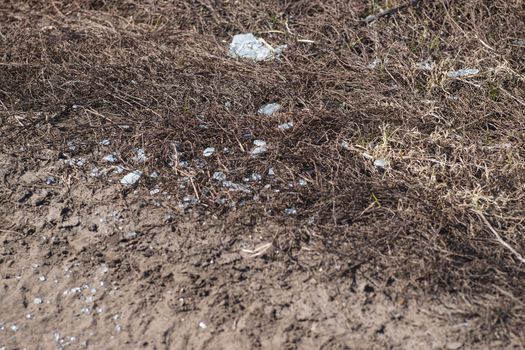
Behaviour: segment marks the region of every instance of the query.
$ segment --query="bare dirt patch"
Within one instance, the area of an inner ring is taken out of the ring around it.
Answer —
[[[423,1],[366,25],[361,19],[401,3],[390,1],[267,1],[262,3],[217,1],[143,2],[91,1],[3,2],[0,8],[0,236],[3,240],[0,255],[0,347],[10,348],[207,348],[211,349],[282,348],[321,349],[415,348],[519,348],[525,346],[524,223],[525,162],[524,9],[522,1]],[[288,45],[278,58],[259,63],[227,57],[232,35],[251,31],[273,47]],[[283,107],[271,116],[260,115],[259,107],[276,101]],[[121,185],[121,178],[134,170],[141,178],[133,185]],[[469,68],[466,75],[451,74]],[[254,157],[255,147],[265,150]]]

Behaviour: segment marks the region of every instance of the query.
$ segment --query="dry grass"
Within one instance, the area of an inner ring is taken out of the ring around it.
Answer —
[[[2,152],[16,152],[24,162],[32,162],[31,151],[48,147],[69,157],[90,156],[99,149],[100,139],[111,138],[118,153],[132,169],[132,148],[144,147],[150,156],[144,170],[160,172],[167,190],[177,199],[173,207],[186,195],[197,195],[201,203],[193,210],[200,215],[218,215],[226,221],[246,215],[289,228],[273,242],[295,254],[302,244],[316,242],[348,261],[361,262],[405,282],[407,290],[425,291],[429,295],[451,294],[464,301],[463,317],[479,321],[480,331],[474,339],[509,339],[521,344],[525,336],[525,266],[517,254],[525,255],[525,82],[524,47],[515,42],[525,34],[525,8],[522,0],[428,1],[367,26],[360,21],[368,15],[400,3],[391,1],[280,1],[250,2],[206,1],[155,2],[140,5],[135,2],[89,1],[11,2],[0,7],[0,102]],[[251,30],[273,45],[288,44],[283,60],[256,64],[228,58],[226,54],[231,35]],[[253,193],[227,191],[210,178],[214,171],[221,170],[235,183],[255,172],[266,174],[271,166],[277,175],[252,184]],[[256,115],[260,104],[280,100],[285,110],[267,119]],[[252,159],[248,153],[254,139],[266,140],[271,148],[266,156]],[[479,68],[480,75],[452,80],[445,73],[460,68]],[[384,170],[373,166],[373,159],[388,159],[391,165]],[[281,133],[276,126],[293,119],[294,129]],[[419,71],[416,64],[428,60],[434,63],[431,71]],[[203,159],[202,151],[211,145],[222,151]],[[283,212],[288,207],[297,207],[298,215],[292,217]],[[74,151],[68,150],[67,141],[83,144]],[[376,58],[382,61],[374,70],[366,67]],[[192,185],[180,187],[181,177],[187,177]],[[190,166],[181,169],[179,161],[187,161]],[[308,186],[297,185],[302,177]]]

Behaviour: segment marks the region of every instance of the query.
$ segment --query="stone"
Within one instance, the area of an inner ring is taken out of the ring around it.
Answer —
[[[278,103],[269,103],[260,107],[258,111],[259,114],[265,116],[270,116],[277,112],[281,109],[282,106]]]
[[[209,147],[207,148],[203,151],[204,158],[205,157],[209,157],[213,155],[215,153],[216,149],[213,147]]]
[[[130,186],[136,184],[140,179],[142,175],[142,172],[138,170],[134,170],[123,177],[120,181],[121,184]]]
[[[233,37],[229,50],[229,56],[233,58],[242,58],[252,60],[257,62],[279,57],[282,52],[287,46],[285,44],[274,49],[263,40],[257,38],[251,33],[245,33],[243,34],[238,34]]]

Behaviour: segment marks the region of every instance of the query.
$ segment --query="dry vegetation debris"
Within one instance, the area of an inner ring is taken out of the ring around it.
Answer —
[[[96,167],[99,187],[110,179],[144,187],[154,195],[166,194],[176,210],[199,216],[215,215],[226,222],[241,213],[288,228],[273,238],[273,246],[294,256],[306,244],[371,268],[402,282],[406,289],[431,296],[452,295],[465,299],[463,314],[470,314],[479,324],[478,340],[503,339],[522,344],[525,334],[525,238],[525,47],[525,9],[522,1],[495,0],[457,1],[425,1],[367,25],[361,19],[402,2],[390,1],[205,1],[6,1],[0,7],[0,149],[29,167],[37,150],[50,149],[70,165],[64,171],[80,182]],[[279,60],[254,62],[228,57],[229,44],[235,34],[252,32],[272,46],[287,45]],[[279,113],[261,111],[261,107],[278,101]],[[269,246],[246,251],[254,256],[264,254]],[[2,206],[6,209],[8,188],[2,188]]]

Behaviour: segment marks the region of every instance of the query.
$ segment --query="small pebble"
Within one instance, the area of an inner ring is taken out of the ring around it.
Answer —
[[[375,69],[381,62],[381,60],[377,58],[376,58],[369,64],[368,64],[367,68],[370,69]]]
[[[203,151],[204,158],[205,157],[209,157],[213,155],[215,153],[216,149],[213,147],[209,147],[207,148]]]
[[[124,176],[120,181],[121,184],[126,185],[133,185],[137,183],[141,177],[143,172],[136,170],[134,171],[133,171]]]
[[[297,209],[295,208],[286,208],[285,210],[285,214],[290,215],[296,215],[297,213]]]
[[[226,176],[223,172],[217,171],[218,172],[214,172],[212,176],[212,179],[217,181],[222,182],[226,180]]]
[[[254,140],[253,142],[256,147],[251,150],[251,154],[252,156],[256,156],[264,154],[268,151],[267,143],[265,141],[261,140]]]
[[[389,166],[390,162],[387,160],[382,159],[378,159],[374,161],[374,166],[381,168],[385,168]]]
[[[155,195],[159,193],[160,191],[160,189],[156,188],[150,191],[150,195]]]
[[[428,60],[427,61],[421,62],[416,65],[416,67],[418,70],[425,71],[432,71],[433,67],[433,62]]]
[[[103,159],[104,161],[112,163],[117,162],[118,159],[115,153],[110,153],[112,154],[109,154],[103,157]]]
[[[57,184],[56,183],[57,181],[56,180],[53,176],[49,176],[46,180],[46,184],[49,185]]]
[[[99,177],[101,174],[99,170],[96,166],[94,166],[91,171],[90,174],[91,177]]]
[[[463,347],[463,344],[460,342],[451,342],[446,345],[446,348],[449,350],[457,350]]]
[[[270,116],[275,113],[279,111],[281,109],[281,105],[278,103],[269,103],[260,107],[258,111],[259,114],[265,116]]]
[[[130,231],[132,232],[129,232],[125,234],[125,238],[129,239],[133,239],[137,237],[138,235],[139,234],[135,231]]]
[[[199,201],[195,196],[185,196],[183,199],[181,204],[180,205],[181,207],[185,209],[196,205]]]
[[[293,128],[294,124],[293,122],[288,122],[283,124],[282,124],[278,126],[278,129],[282,131],[285,131]]]
[[[263,176],[261,174],[257,173],[253,173],[252,175],[251,173],[250,179],[251,181],[258,182],[262,180],[263,178]]]
[[[134,158],[135,161],[143,163],[147,161],[147,157],[146,157],[144,148],[139,148],[135,149],[136,156]]]
[[[115,167],[114,173],[119,174],[123,173],[125,169],[123,167],[119,166]]]
[[[34,304],[35,304],[39,305],[43,303],[43,300],[40,298],[35,298],[34,300]]]

